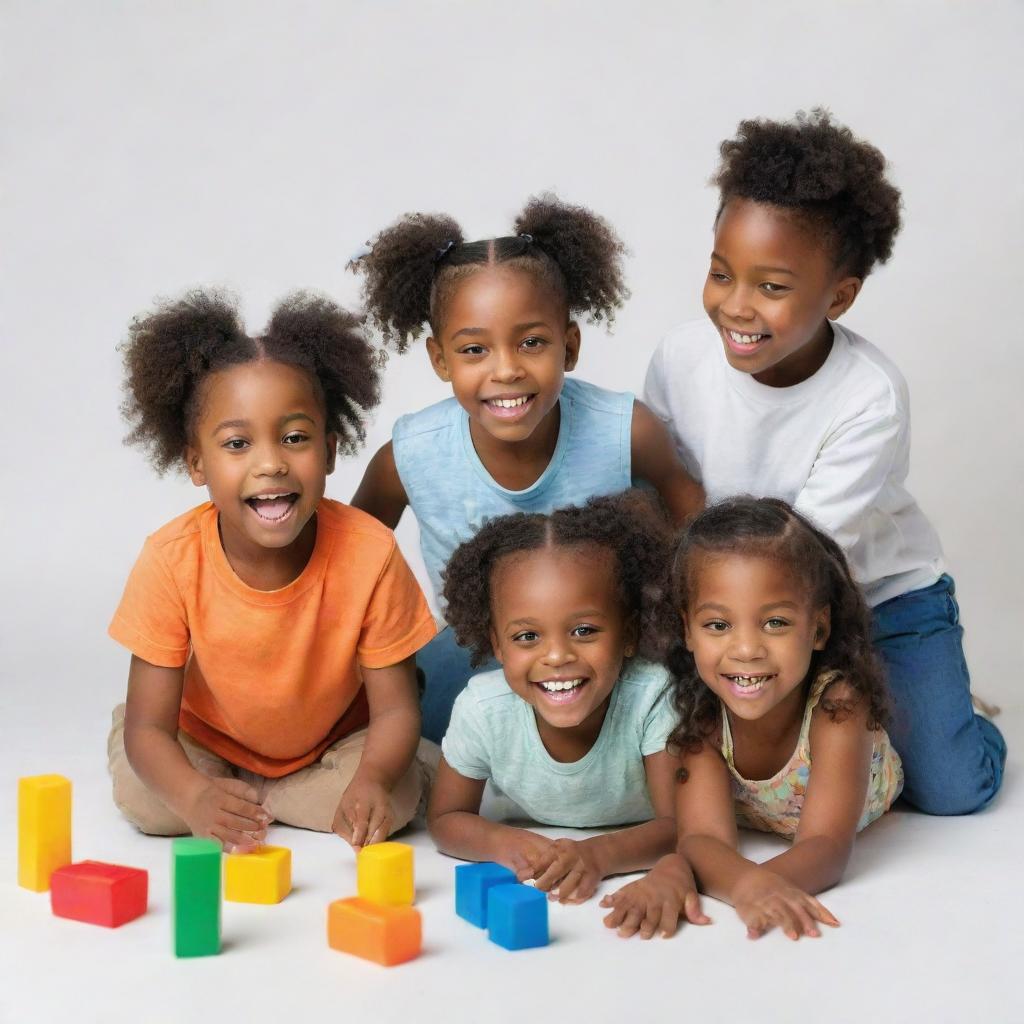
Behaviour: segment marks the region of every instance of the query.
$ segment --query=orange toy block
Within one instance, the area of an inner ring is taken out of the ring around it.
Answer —
[[[20,886],[38,892],[49,891],[52,872],[71,863],[71,820],[72,788],[70,780],[60,775],[51,774],[18,779],[19,860],[18,865],[18,882]]]
[[[332,902],[328,908],[328,943],[330,947],[386,966],[390,966],[409,961],[420,954],[422,943],[422,927],[420,913],[413,908],[378,905],[361,898],[355,897]]]

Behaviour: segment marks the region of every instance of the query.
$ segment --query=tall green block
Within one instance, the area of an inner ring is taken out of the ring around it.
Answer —
[[[174,929],[174,952],[177,957],[194,957],[220,954],[221,945],[221,845],[214,840],[189,837],[174,839],[172,846],[172,877]]]

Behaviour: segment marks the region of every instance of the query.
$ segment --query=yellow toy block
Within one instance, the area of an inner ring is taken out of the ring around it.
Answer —
[[[49,891],[52,871],[71,863],[71,808],[72,786],[70,780],[60,775],[52,774],[18,779],[19,856],[18,881],[20,886],[38,892]]]
[[[413,848],[405,844],[396,842],[385,842],[361,848],[357,860],[357,886],[359,897],[377,904],[387,906],[409,906],[414,902],[415,896],[413,868]]]
[[[262,904],[273,904],[281,902],[291,890],[291,851],[287,848],[267,845],[252,853],[227,855],[224,860],[224,897],[226,901]]]

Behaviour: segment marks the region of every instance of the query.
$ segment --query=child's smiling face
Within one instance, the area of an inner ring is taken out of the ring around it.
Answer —
[[[779,387],[790,386],[806,379],[819,369],[831,350],[832,332],[828,320],[837,318],[851,306],[863,282],[837,269],[826,241],[786,210],[767,204],[736,198],[726,204],[717,220],[711,264],[703,295],[705,310],[721,334],[727,360],[734,368],[752,375],[762,384]]]
[[[220,532],[226,554],[257,561],[261,551],[286,549],[297,541],[309,523],[324,493],[326,477],[335,468],[336,436],[326,433],[324,405],[309,374],[295,366],[264,360],[233,366],[204,378],[192,443],[186,451],[186,461],[193,484],[207,487],[219,514]]]
[[[494,567],[491,583],[491,643],[511,689],[534,708],[543,738],[545,724],[556,729],[599,730],[613,688],[621,672],[623,659],[633,654],[635,629],[625,618],[615,578],[615,556],[592,546],[577,548],[542,548],[507,556]]]
[[[813,651],[824,649],[829,635],[829,608],[815,609],[800,581],[775,560],[752,555],[704,553],[693,570],[695,581],[683,616],[686,645],[694,657],[698,674],[737,718],[758,720],[782,705],[802,699],[801,685],[807,678]]]
[[[451,384],[456,399],[469,415],[473,431],[482,430],[499,442],[514,443],[526,440],[555,413],[565,372],[572,370],[578,357],[581,336],[577,325],[569,321],[564,301],[529,272],[511,268],[487,266],[460,281],[446,304],[438,336],[429,338],[426,345],[437,376]]]

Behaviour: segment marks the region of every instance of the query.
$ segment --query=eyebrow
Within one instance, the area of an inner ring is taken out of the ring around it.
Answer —
[[[234,419],[220,422],[213,430],[215,434],[226,428],[233,428],[244,429],[251,426],[251,421],[246,419]],[[283,426],[296,420],[305,420],[314,425],[316,421],[306,413],[300,412],[295,412],[282,417],[279,421],[279,425]]]
[[[764,265],[757,265],[752,268],[753,270],[764,273],[782,274],[794,277],[798,276],[795,272],[784,267]],[[716,251],[712,251],[711,258],[717,260],[727,266],[729,266],[728,261]]]
[[[779,601],[771,602],[761,606],[758,610],[762,614],[771,609],[782,608],[798,609],[799,605],[795,602],[785,600]],[[730,609],[723,605],[712,602],[704,602],[695,609],[695,614],[705,610],[718,611],[724,613],[729,613]]]
[[[572,612],[567,615],[567,618],[574,619],[588,619],[603,618],[607,617],[606,613],[596,608],[590,608]],[[537,620],[529,618],[520,618],[509,621],[505,628],[528,627],[532,627],[538,625]]]
[[[463,335],[472,337],[486,335],[489,333],[487,329],[482,327],[466,327],[456,331],[451,337],[451,341]],[[548,327],[547,322],[540,320],[513,325],[513,331],[520,332],[538,327]]]

